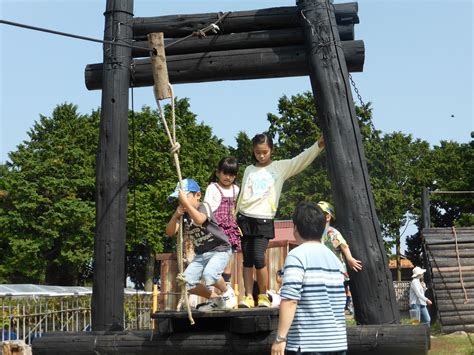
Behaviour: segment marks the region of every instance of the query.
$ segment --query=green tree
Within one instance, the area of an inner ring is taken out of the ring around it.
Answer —
[[[430,167],[430,181],[424,184],[419,185],[419,196],[421,196],[421,187],[425,186],[431,191],[472,191],[474,184],[474,141],[467,143],[462,143],[443,141],[431,149],[429,154],[426,158],[427,163]],[[430,196],[430,202],[431,227],[449,227],[454,226],[461,227],[474,225],[474,206],[472,202],[472,194],[444,194],[432,193]],[[417,265],[422,265],[421,254],[421,245],[420,234],[419,232],[407,238],[407,256]],[[422,224],[419,220],[417,224],[420,229]]]
[[[30,139],[19,146],[17,151],[10,153],[10,162],[0,168],[0,275],[0,282],[24,282],[75,285],[91,280],[95,218],[95,163],[98,138],[99,112],[94,112],[90,115],[78,115],[76,106],[65,104],[57,107],[50,117],[42,116],[29,133]],[[174,239],[163,238],[165,226],[176,205],[167,202],[167,197],[177,184],[177,176],[169,150],[170,145],[156,111],[145,106],[141,112],[130,112],[129,185],[127,220],[127,274],[142,287],[146,282],[150,286],[154,274],[155,254],[162,251],[172,251],[175,247]],[[228,154],[228,148],[223,145],[221,140],[214,136],[210,127],[196,121],[196,115],[191,113],[188,99],[176,100],[177,138],[181,145],[181,165],[183,176],[196,179],[204,190],[211,172],[221,157]],[[165,112],[169,116],[171,107],[165,106]]]
[[[2,247],[2,257],[0,261],[0,281],[16,283],[27,282],[73,285],[80,283],[87,277],[92,257],[94,230],[95,156],[99,117],[97,111],[89,115],[78,115],[77,107],[71,104],[62,104],[55,108],[51,117],[41,116],[28,133],[29,139],[18,146],[18,150],[9,154],[10,160],[2,170],[2,189],[8,192],[0,201],[0,239]]]
[[[400,132],[395,132],[381,136],[377,136],[365,142],[368,162],[368,166],[376,204],[377,213],[380,220],[386,247],[388,254],[394,245],[397,264],[398,279],[401,279],[400,259],[401,253],[401,227],[420,218],[419,199],[421,187],[430,181],[430,169],[427,158],[430,149],[428,142],[417,139],[413,139],[411,135],[406,135]]]

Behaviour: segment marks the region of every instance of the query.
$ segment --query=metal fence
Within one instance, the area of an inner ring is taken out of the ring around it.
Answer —
[[[24,340],[28,345],[35,338],[40,336],[44,333],[61,331],[72,332],[91,331],[91,295],[65,296],[64,297],[52,296],[15,297],[7,296],[0,297],[0,341],[13,340]],[[136,294],[126,294],[124,304],[124,326],[125,330],[136,329],[150,329],[152,297],[150,293],[138,293]]]

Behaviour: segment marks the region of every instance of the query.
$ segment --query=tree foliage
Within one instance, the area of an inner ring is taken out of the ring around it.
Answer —
[[[29,139],[21,144],[15,152],[10,153],[10,162],[0,168],[1,179],[0,218],[0,282],[75,285],[90,281],[93,252],[95,217],[95,165],[98,140],[99,112],[94,112],[90,115],[80,115],[72,103],[57,106],[50,117],[42,116],[29,133]],[[145,281],[145,265],[147,260],[154,259],[154,253],[174,250],[174,239],[163,239],[165,226],[175,206],[167,202],[167,197],[177,184],[177,176],[169,150],[170,146],[156,112],[145,106],[141,112],[130,112],[129,185],[127,220],[127,273],[142,286]],[[214,136],[210,127],[196,121],[196,115],[191,113],[188,99],[176,100],[177,138],[181,145],[181,165],[183,176],[195,178],[205,190],[211,172],[221,157],[228,154],[228,149],[221,140]],[[165,113],[169,116],[171,107],[165,106]]]
[[[74,285],[90,281],[93,252],[95,216],[95,163],[98,140],[99,112],[81,116],[73,104],[63,104],[56,107],[50,117],[42,116],[28,133],[29,138],[9,155],[10,161],[0,167],[0,283],[42,283]],[[442,142],[432,148],[424,141],[399,132],[384,134],[373,127],[371,108],[369,104],[356,110],[365,150],[376,207],[387,249],[400,240],[400,228],[411,218],[418,226],[421,217],[420,204],[421,188],[425,186],[432,190],[471,190],[474,185],[474,143]],[[141,288],[152,279],[155,253],[174,251],[174,239],[164,237],[164,228],[176,205],[167,201],[167,197],[176,185],[177,177],[173,161],[169,152],[170,144],[155,110],[145,106],[140,112],[129,112],[129,170],[126,256],[127,273]],[[240,161],[242,174],[246,166],[253,163],[251,140],[243,130],[236,137],[236,148],[227,147],[212,132],[211,127],[198,123],[187,99],[176,99],[177,139],[181,145],[180,156],[183,176],[193,178],[199,182],[204,191],[209,177],[221,157],[232,154]],[[268,114],[269,132],[274,138],[275,148],[273,159],[290,159],[311,146],[321,134],[317,124],[317,115],[312,94],[307,92],[289,97],[283,95],[278,102],[278,114]],[[288,180],[284,186],[277,218],[288,219],[297,203],[303,200],[333,200],[328,174],[324,151],[306,170]],[[432,194],[432,226],[473,225],[474,216],[472,195]],[[418,264],[419,238],[415,235],[408,239],[409,257]],[[169,118],[171,108],[167,105],[164,111]]]
[[[51,117],[41,116],[28,133],[29,139],[18,146],[18,150],[9,154],[10,161],[2,171],[2,189],[7,191],[7,196],[1,200],[0,217],[0,238],[2,246],[2,257],[0,261],[0,281],[16,283],[27,282],[59,284],[78,284],[89,272],[93,249],[95,172],[95,152],[97,144],[99,116],[97,112],[87,115],[77,114],[77,107],[71,104],[62,104],[54,110]]]

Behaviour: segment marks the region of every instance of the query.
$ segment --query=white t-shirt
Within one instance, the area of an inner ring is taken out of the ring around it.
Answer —
[[[276,213],[283,184],[288,178],[297,174],[306,168],[317,156],[322,151],[317,142],[315,144],[292,159],[274,161],[264,167],[258,167],[252,164],[246,168],[242,182],[242,192],[239,197],[237,205],[237,211],[249,217],[265,219],[273,219]]]
[[[235,184],[226,189],[221,186],[217,187],[217,183],[212,183],[207,187],[204,198],[204,202],[207,202],[210,206],[213,212],[217,210],[221,203],[221,194],[219,191],[219,187],[224,197],[228,197],[232,198],[234,196],[236,201],[239,193],[239,187]],[[234,193],[232,187],[234,187]]]

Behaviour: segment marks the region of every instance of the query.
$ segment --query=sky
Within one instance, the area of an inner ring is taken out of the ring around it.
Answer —
[[[473,104],[473,0],[358,0],[360,24],[355,26],[355,38],[364,40],[366,58],[363,72],[352,74],[363,101],[372,103],[375,127],[385,133],[400,131],[436,145],[442,140],[468,142],[474,129]],[[102,61],[102,44],[48,34],[0,24],[0,116],[0,164],[8,160],[8,154],[28,137],[27,133],[41,115],[50,116],[56,105],[68,102],[77,105],[80,112],[86,114],[99,107],[101,102],[101,91],[87,91],[84,81],[85,65]],[[291,96],[311,89],[309,77],[237,81],[174,85],[175,96],[190,98],[191,110],[198,115],[197,119],[211,126],[215,135],[229,145],[235,146],[235,136],[243,129],[250,137],[268,128],[267,113],[277,113],[278,99],[284,95]],[[0,19],[7,20],[99,39],[103,39],[105,0],[64,1],[56,0],[0,0]],[[281,6],[295,6],[295,0],[242,0],[184,1],[134,0],[134,15],[141,17],[177,14],[247,10]],[[140,110],[144,105],[156,108],[151,86],[134,90],[134,110]]]

